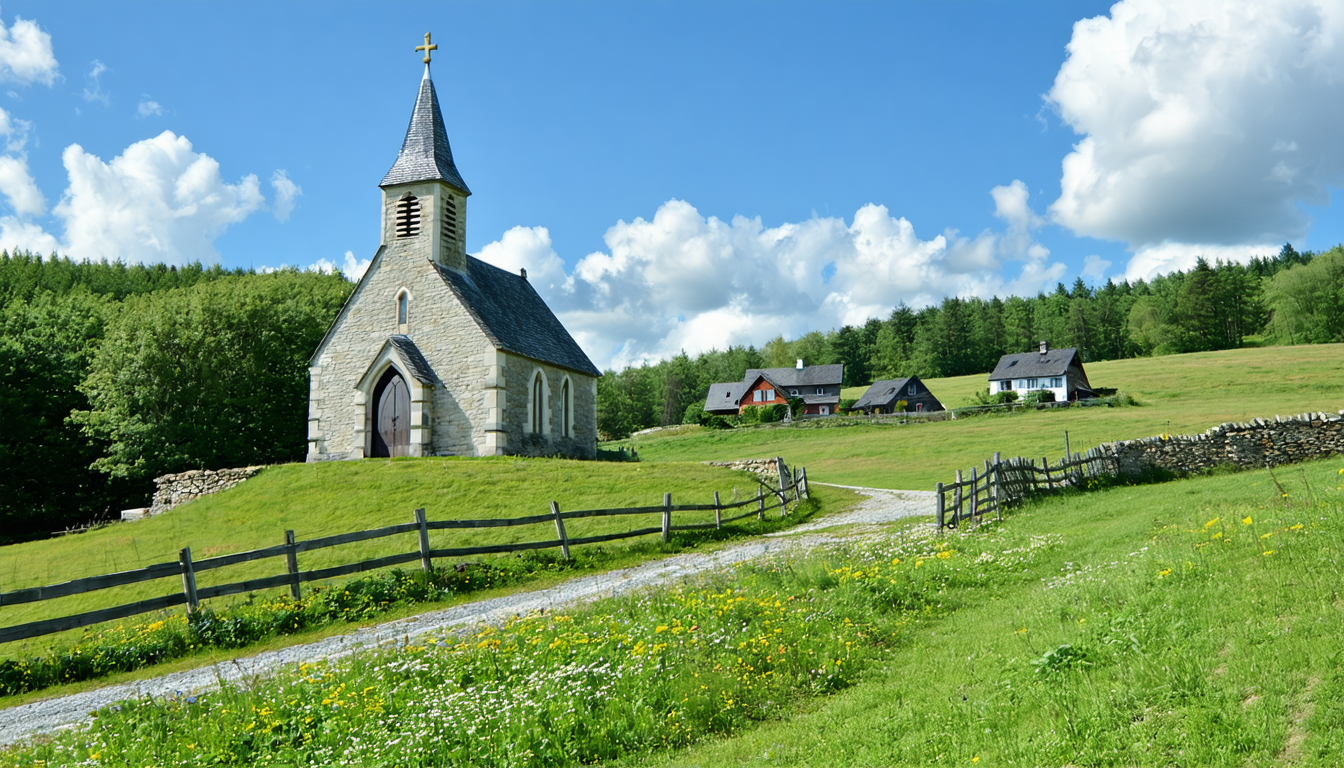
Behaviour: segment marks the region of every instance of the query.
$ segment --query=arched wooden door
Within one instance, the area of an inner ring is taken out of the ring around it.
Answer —
[[[410,393],[405,381],[395,369],[389,369],[383,376],[374,392],[375,411],[372,456],[378,457],[408,456],[410,417]]]

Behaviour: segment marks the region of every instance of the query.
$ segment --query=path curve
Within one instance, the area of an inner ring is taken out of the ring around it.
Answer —
[[[873,526],[913,516],[933,514],[934,493],[839,486],[855,490],[865,497],[854,509],[708,553],[686,553],[614,571],[576,578],[550,588],[469,603],[372,626],[322,640],[152,678],[39,701],[0,711],[0,746],[87,722],[91,712],[122,700],[148,696],[158,698],[189,694],[216,688],[221,681],[232,682],[258,677],[303,662],[339,659],[358,651],[444,631],[465,632],[482,623],[498,624],[516,616],[544,610],[556,610],[676,580],[750,560],[871,533],[858,528],[845,532],[829,530],[853,526]]]

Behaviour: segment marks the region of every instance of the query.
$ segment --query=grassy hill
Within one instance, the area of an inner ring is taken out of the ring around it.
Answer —
[[[116,525],[78,535],[0,547],[0,592],[176,561],[180,547],[190,546],[196,559],[282,544],[285,529],[292,529],[301,540],[413,521],[413,510],[424,506],[430,519],[515,517],[548,513],[552,499],[564,510],[658,505],[667,491],[676,503],[711,503],[717,490],[725,501],[754,496],[757,485],[748,474],[694,463],[633,464],[503,457],[376,460],[275,466],[229,491],[197,500],[152,519]],[[165,579],[42,602],[0,607],[0,627],[117,605],[176,592],[181,586],[175,579]],[[299,554],[299,567],[305,571],[417,549],[416,534],[412,533]],[[554,528],[546,524],[505,528],[431,532],[431,547],[442,548],[553,539]],[[659,525],[659,515],[588,518],[566,523],[571,538]],[[282,557],[200,573],[198,587],[283,573]],[[0,646],[0,658],[65,643],[80,633],[75,631]],[[642,558],[658,555],[648,545],[657,537],[602,544],[608,552],[643,546]],[[674,522],[713,522],[713,512],[677,513]]]
[[[783,427],[709,431],[694,427],[642,435],[619,444],[635,446],[644,462],[719,460],[778,455],[808,466],[812,479],[845,484],[906,489],[930,489],[957,469],[976,465],[993,454],[1059,457],[1063,451],[1065,429],[1075,452],[1105,441],[1139,438],[1162,433],[1193,434],[1223,422],[1344,408],[1344,344],[1257,348],[1094,363],[1085,366],[1093,386],[1117,388],[1139,401],[1140,406],[1058,410],[975,417],[927,424],[807,428]],[[950,408],[967,404],[975,392],[987,386],[987,375],[926,380],[931,391]]]

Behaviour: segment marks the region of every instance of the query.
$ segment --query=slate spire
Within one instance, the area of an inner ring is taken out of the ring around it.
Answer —
[[[472,194],[455,166],[436,94],[427,64],[407,133],[397,160],[381,182],[380,187],[427,181],[442,181],[468,195]]]

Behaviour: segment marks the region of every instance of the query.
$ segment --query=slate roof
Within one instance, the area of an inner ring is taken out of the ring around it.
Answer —
[[[431,385],[435,383],[435,379],[432,369],[418,348],[408,336],[402,335],[394,335],[389,337],[388,341],[410,374],[420,382]]]
[[[464,274],[436,264],[440,276],[466,308],[496,348],[573,371],[596,377],[602,374],[578,345],[525,278],[467,255],[468,269]]]
[[[707,396],[704,410],[712,412],[716,411],[737,410],[738,402],[746,385],[741,382],[731,382],[727,383],[711,383]]]
[[[750,369],[745,372],[744,381],[754,380],[757,375],[764,375],[780,387],[841,385],[843,378],[843,364],[809,366],[802,369],[790,368]]]
[[[440,180],[470,195],[470,191],[455,166],[434,87],[427,66],[408,129],[397,160],[380,183],[379,187],[418,182]]]
[[[853,404],[852,409],[860,409],[866,407],[885,406],[894,399],[900,399],[900,395],[906,388],[912,377],[908,377],[900,379],[876,381],[868,388],[860,399]]]
[[[990,381],[1009,379],[1060,376],[1064,375],[1078,353],[1076,348],[1049,349],[1044,355],[1038,351],[1003,356],[989,377]]]

